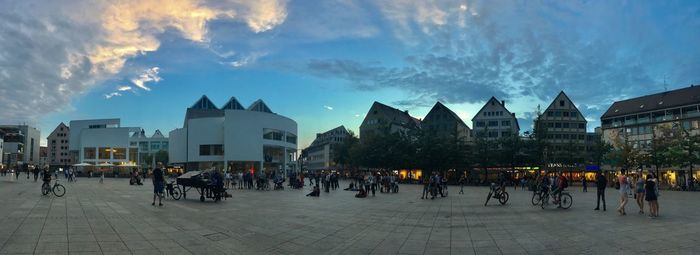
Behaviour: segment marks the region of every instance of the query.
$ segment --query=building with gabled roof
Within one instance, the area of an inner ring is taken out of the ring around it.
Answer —
[[[585,118],[572,101],[562,90],[538,118],[540,127],[546,129],[546,139],[548,152],[547,159],[549,163],[561,165],[567,170],[571,171],[576,170],[580,170],[585,161],[587,154],[586,146],[587,132],[587,122]],[[573,177],[578,180],[581,177]]]
[[[174,130],[169,133],[169,158],[171,163],[183,165],[186,171],[210,169],[211,167],[233,171],[249,171],[268,174],[280,171],[296,171],[296,164],[293,159],[297,159],[297,123],[293,120],[275,113],[261,100],[257,100],[245,108],[235,97],[231,97],[221,108],[217,107],[207,96],[203,96],[186,111],[183,127]]]
[[[315,139],[307,148],[302,151],[302,157],[305,158],[304,162],[305,168],[311,171],[338,170],[334,158],[334,151],[336,146],[343,143],[346,138],[349,134],[348,130],[344,126],[340,126],[322,133],[317,133]]]
[[[382,128],[387,128],[390,133],[400,132],[401,133],[407,135],[409,130],[416,130],[420,128],[421,120],[410,116],[407,110],[403,111],[397,109],[375,101],[369,110],[360,126],[360,139],[366,138],[373,133],[380,132]]]
[[[495,140],[504,137],[519,135],[520,128],[515,114],[510,112],[505,105],[505,101],[500,101],[494,97],[491,97],[486,103],[475,115],[472,119],[472,137],[481,137],[490,140]]]
[[[454,135],[459,138],[469,142],[471,134],[471,130],[467,124],[455,113],[443,104],[441,102],[437,102],[421,122],[421,129],[426,132],[430,132],[441,137],[450,137]]]
[[[48,135],[47,140],[47,163],[52,171],[62,166],[68,166],[73,164],[72,157],[70,156],[69,143],[70,132],[70,128],[62,122]]]

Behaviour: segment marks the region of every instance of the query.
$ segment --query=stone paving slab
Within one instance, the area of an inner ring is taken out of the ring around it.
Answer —
[[[563,210],[553,208],[541,209],[530,204],[531,192],[509,189],[510,201],[502,206],[493,201],[486,207],[482,203],[488,190],[484,187],[465,187],[465,195],[456,195],[458,187],[450,187],[452,196],[431,200],[420,200],[421,185],[401,185],[401,194],[379,194],[363,199],[354,198],[354,192],[339,190],[321,194],[318,198],[305,197],[309,187],[304,190],[267,191],[233,190],[233,197],[219,203],[199,202],[196,191],[190,190],[188,200],[165,200],[163,207],[151,206],[150,181],[143,186],[130,186],[127,179],[107,179],[103,185],[96,179],[81,178],[77,183],[60,182],[67,187],[66,195],[60,198],[40,195],[40,183],[0,176],[0,254],[700,254],[700,193],[662,191],[660,199],[661,218],[653,219],[635,213],[638,207],[632,199],[627,206],[628,216],[619,216],[614,212],[618,198],[616,190],[607,190],[608,212],[594,211],[595,192],[582,193],[576,186],[569,189],[575,201],[571,209]]]

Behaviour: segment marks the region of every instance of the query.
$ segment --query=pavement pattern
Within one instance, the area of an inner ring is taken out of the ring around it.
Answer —
[[[22,175],[18,181],[9,176],[0,177],[0,254],[700,254],[700,192],[682,192],[662,191],[659,202],[661,217],[653,219],[637,214],[638,208],[633,200],[627,205],[628,215],[620,217],[615,211],[619,197],[615,189],[607,189],[608,211],[595,211],[595,191],[581,192],[581,187],[569,187],[574,201],[571,209],[541,208],[530,205],[531,192],[509,188],[510,200],[503,206],[492,200],[488,206],[483,205],[488,191],[487,187],[465,187],[463,195],[458,194],[459,186],[450,186],[450,196],[433,200],[420,200],[421,185],[401,185],[399,194],[378,193],[363,199],[353,197],[355,192],[339,190],[321,194],[317,199],[304,196],[311,189],[275,191],[232,190],[233,197],[219,203],[201,202],[193,189],[186,200],[165,200],[163,207],[151,206],[152,190],[149,178],[143,186],[130,186],[127,179],[107,179],[101,185],[96,178],[81,178],[73,183],[60,182],[68,188],[65,197],[45,196],[40,195],[41,181],[36,183]],[[348,182],[341,182],[341,187],[347,187]]]

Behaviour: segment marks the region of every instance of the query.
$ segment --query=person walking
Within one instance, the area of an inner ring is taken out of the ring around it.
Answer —
[[[582,179],[583,192],[587,192],[587,181],[585,176],[583,176]]]
[[[460,188],[459,194],[464,194],[464,191],[463,190],[466,179],[464,175],[462,175],[459,180]]]
[[[653,174],[648,174],[647,179],[644,186],[645,193],[645,199],[649,204],[649,217],[654,218],[658,217],[658,206],[657,202],[658,198],[658,186],[654,177]]]
[[[617,210],[620,215],[626,215],[626,212],[625,207],[628,202],[628,195],[630,191],[630,184],[628,179],[624,172],[620,172],[622,173],[618,176],[618,180],[620,187],[619,191],[620,197],[620,204]]]
[[[640,175],[637,180],[635,184],[635,198],[640,210],[639,209],[639,214],[642,215],[644,214],[644,210],[645,192],[645,181],[643,177],[640,172]]]
[[[374,198],[377,187],[377,179],[378,177],[374,175],[370,174],[370,178],[371,188],[372,195]]]
[[[603,174],[599,172],[598,172],[596,177],[596,181],[597,199],[597,205],[595,209],[593,210],[599,210],[600,206],[601,199],[602,199],[603,205],[603,211],[606,211],[605,192],[605,191],[607,184],[607,180]]]
[[[153,171],[153,176],[152,180],[154,189],[154,192],[152,206],[155,206],[156,197],[158,198],[159,206],[163,206],[162,201],[162,194],[164,186],[164,178],[162,168],[162,163],[158,162],[156,167]]]

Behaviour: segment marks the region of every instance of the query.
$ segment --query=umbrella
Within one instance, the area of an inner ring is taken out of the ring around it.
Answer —
[[[93,166],[91,164],[87,163],[81,163],[77,164],[72,165],[74,166]]]
[[[101,163],[96,165],[96,166],[101,167],[105,167],[114,166],[113,164],[106,162],[105,163]]]

